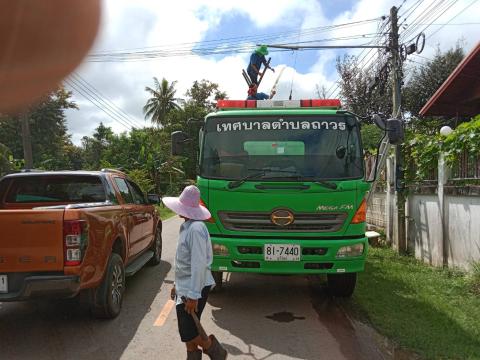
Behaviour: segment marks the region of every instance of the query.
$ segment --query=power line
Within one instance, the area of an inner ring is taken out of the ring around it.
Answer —
[[[438,15],[437,14],[434,20],[433,20],[423,28],[420,32],[420,33],[424,33],[431,25],[432,23],[438,19],[444,14],[454,5],[458,2],[458,0],[454,0],[446,6]],[[412,37],[412,39],[410,41],[414,39]]]
[[[86,80],[78,73],[74,72],[70,76],[83,85],[85,89],[89,90],[92,94],[102,101],[107,107],[133,127],[141,127],[137,121],[137,120],[133,118],[123,110],[119,107],[111,100],[105,96],[97,89],[90,83]]]
[[[427,22],[429,17],[431,17],[433,13],[441,9],[446,0],[441,0],[438,2],[434,0],[425,8],[412,20],[410,25],[407,25],[407,28],[401,33],[400,38],[402,41],[407,36],[415,32],[419,26],[417,25],[418,23]]]
[[[65,79],[64,82],[71,88],[76,91],[96,107],[107,115],[113,120],[123,126],[126,129],[130,131],[131,127],[121,119],[107,109],[96,99],[86,91],[79,85],[70,79]]]
[[[357,74],[365,68],[375,56],[378,53],[372,51],[375,49],[363,49],[357,56],[357,61],[359,66]],[[340,80],[335,81],[327,91],[328,97],[333,97],[337,95],[340,88]],[[384,31],[387,25],[389,24],[390,20],[387,16],[383,18],[384,21],[382,25],[378,24],[377,29],[378,27],[377,34],[384,34]],[[373,43],[380,44],[380,38],[377,38]],[[373,54],[366,60],[367,56],[373,52]],[[364,54],[362,58],[359,57]],[[375,65],[375,61],[374,63],[371,65]]]
[[[270,39],[283,36],[287,36],[290,38],[298,37],[298,36],[312,33],[318,33],[327,32],[341,28],[346,28],[361,25],[379,20],[377,18],[373,18],[369,19],[339,24],[308,28],[295,32],[287,31],[266,35],[241,36],[211,40],[205,40],[197,42],[174,43],[155,46],[126,49],[113,51],[109,50],[104,50],[90,55],[101,55],[104,53],[117,53],[130,52],[148,49],[161,48],[176,46],[188,46],[190,49],[192,45],[196,45],[214,43],[222,43],[234,40],[237,42],[242,42],[249,41],[258,42],[258,39]]]
[[[449,25],[455,25],[453,24],[449,24],[449,23],[464,12],[469,8],[475,3],[479,0],[473,0],[473,1],[459,12],[448,21],[439,28],[434,32],[427,37],[427,39],[431,38],[433,36],[443,28],[444,26]],[[475,23],[478,24],[480,23]]]
[[[431,11],[422,16],[417,23],[412,24],[413,26],[404,31],[401,36],[402,40],[411,35],[415,33],[421,33],[426,31],[431,25],[433,23],[450,9],[454,5],[459,1],[455,0],[448,2],[443,1],[445,0],[441,0],[439,4]],[[422,26],[417,24],[423,23],[424,22],[428,23],[423,29],[419,31],[420,26]],[[417,35],[415,35],[408,40],[402,42],[407,43],[413,40]],[[429,7],[423,11],[425,12],[428,10]],[[433,2],[430,6],[435,4]]]
[[[138,48],[134,51],[105,51],[89,55],[87,61],[92,62],[110,62],[133,61],[141,61],[154,59],[164,57],[181,56],[214,55],[252,52],[254,45],[250,41],[265,43],[275,40],[280,41],[286,41],[295,37],[306,36],[312,36],[321,33],[365,24],[379,20],[375,18],[360,21],[307,29],[297,32],[287,32],[271,35],[243,37],[237,37],[235,42],[227,41],[223,39],[193,43],[187,43],[174,45],[150,48]],[[317,41],[349,40],[361,36],[369,37],[372,34],[359,34],[361,35],[347,36],[342,38],[322,39]],[[215,46],[201,46],[209,43]],[[181,46],[186,44],[190,46]]]

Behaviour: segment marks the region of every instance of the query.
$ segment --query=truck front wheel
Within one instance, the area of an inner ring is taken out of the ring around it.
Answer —
[[[347,273],[343,274],[327,274],[328,288],[330,292],[333,296],[340,297],[351,297],[354,291],[356,285],[357,273]]]
[[[115,318],[120,312],[123,300],[125,288],[125,274],[123,261],[120,255],[115,253],[112,253],[109,259],[105,275],[102,282],[99,287],[93,290],[93,294],[91,302],[91,309],[94,316],[98,318]]]

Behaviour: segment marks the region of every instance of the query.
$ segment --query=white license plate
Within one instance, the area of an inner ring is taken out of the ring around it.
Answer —
[[[7,275],[0,275],[0,293],[7,293],[8,291],[8,279]]]
[[[300,261],[301,250],[300,245],[288,244],[264,244],[264,259],[267,261]]]

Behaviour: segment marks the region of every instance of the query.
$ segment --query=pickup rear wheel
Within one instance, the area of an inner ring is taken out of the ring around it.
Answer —
[[[154,255],[149,261],[148,264],[154,266],[154,265],[158,265],[161,261],[162,249],[162,243],[161,228],[157,228],[156,232],[155,233],[154,241],[150,249],[153,251]]]
[[[125,288],[125,274],[123,261],[120,255],[115,253],[112,253],[109,259],[105,275],[103,280],[99,287],[93,290],[92,309],[92,314],[98,318],[115,318],[120,312],[123,300]]]
[[[356,285],[357,273],[347,273],[343,274],[327,274],[328,288],[330,292],[333,296],[340,297],[351,297],[354,291]]]

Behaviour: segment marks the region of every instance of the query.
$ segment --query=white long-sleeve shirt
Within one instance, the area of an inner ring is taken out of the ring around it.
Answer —
[[[175,261],[175,284],[177,296],[177,304],[182,303],[182,296],[191,299],[200,299],[202,290],[206,286],[211,286],[215,284],[210,268],[213,258],[213,252],[209,234],[205,225],[202,221],[188,220],[180,228],[179,240],[177,246]]]

